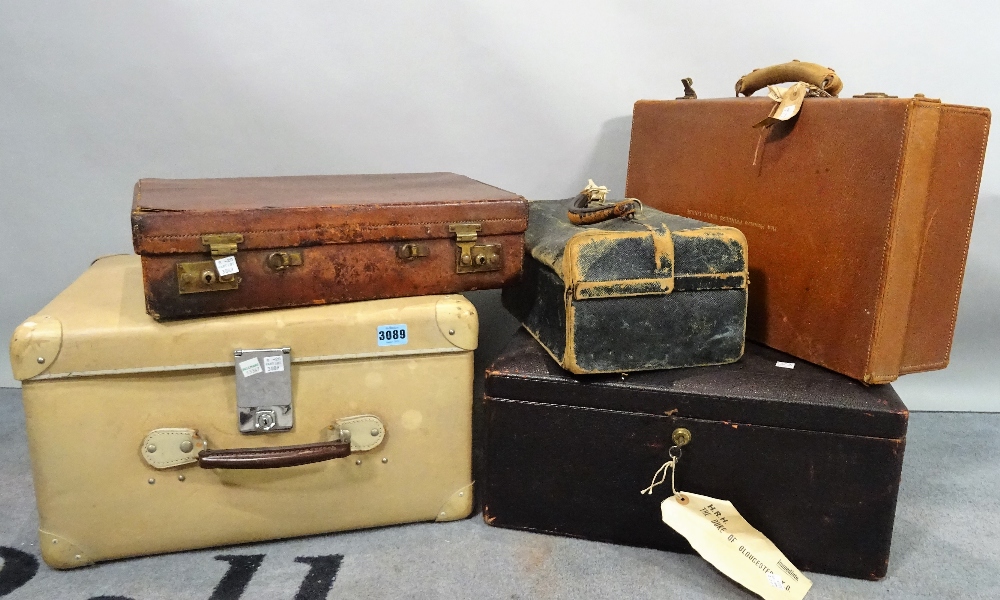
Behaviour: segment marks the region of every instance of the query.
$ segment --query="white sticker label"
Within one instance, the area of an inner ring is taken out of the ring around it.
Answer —
[[[268,356],[264,358],[264,373],[280,372],[284,370],[283,361],[283,356]]]
[[[774,588],[779,589],[784,589],[784,584],[781,578],[776,573],[772,572],[767,572],[767,578],[769,582]]]
[[[386,325],[378,326],[377,331],[377,340],[378,346],[387,346],[404,345],[408,343],[407,324],[398,324],[396,325]]]
[[[257,358],[253,358],[240,362],[239,366],[245,378],[262,372],[261,366]]]
[[[215,260],[216,269],[220,277],[221,276],[226,276],[235,274],[239,272],[235,256],[228,256],[226,257]]]
[[[791,362],[785,362],[777,361],[776,363],[776,367],[790,369],[794,369],[795,365],[795,363]]]
[[[789,105],[784,108],[781,112],[777,118],[780,120],[786,120],[790,118],[795,112],[797,108],[795,105]]]

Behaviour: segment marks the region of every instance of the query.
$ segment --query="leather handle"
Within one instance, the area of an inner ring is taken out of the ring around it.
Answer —
[[[843,83],[834,70],[814,63],[803,62],[795,60],[787,63],[756,69],[740,78],[737,82],[735,87],[737,96],[741,94],[749,96],[755,92],[768,86],[781,83],[801,81],[815,86],[833,96],[837,96],[843,88]]]
[[[289,467],[321,462],[333,459],[348,457],[351,453],[350,441],[336,440],[327,442],[277,447],[221,449],[205,449],[198,454],[199,465],[206,469],[264,469]]]
[[[638,208],[638,202],[633,199],[626,199],[612,204],[589,206],[590,197],[585,194],[580,194],[571,199],[568,211],[568,220],[575,225],[589,225],[617,218],[627,217],[634,214]]]

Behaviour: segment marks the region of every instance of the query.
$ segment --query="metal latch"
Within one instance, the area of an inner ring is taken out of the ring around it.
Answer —
[[[290,369],[291,362],[290,348],[276,348],[278,349],[235,350],[235,373],[239,432],[246,434],[257,434],[289,430],[294,426]]]
[[[217,234],[201,235],[203,245],[208,246],[213,257],[221,257],[236,254],[238,251],[238,244],[244,241],[243,235],[238,233],[227,233],[223,234]]]
[[[468,273],[493,271],[501,269],[502,244],[477,244],[478,234],[482,227],[480,223],[458,223],[449,225],[449,232],[456,234],[456,273]]]
[[[429,249],[427,245],[414,243],[407,243],[400,246],[397,250],[397,255],[399,258],[408,260],[416,258],[429,256]]]
[[[265,261],[266,265],[271,269],[276,271],[280,271],[293,266],[300,266],[304,263],[301,252],[292,252],[278,251],[270,254]]]
[[[892,96],[887,94],[883,92],[865,92],[867,93],[851,96],[854,98],[898,98],[898,96]]]
[[[177,263],[178,294],[185,294],[239,289],[240,277],[234,273],[221,274],[215,260],[187,262]],[[235,255],[238,251],[238,244],[244,241],[243,235],[234,233],[201,235],[202,244],[208,247],[212,257],[223,258]]]

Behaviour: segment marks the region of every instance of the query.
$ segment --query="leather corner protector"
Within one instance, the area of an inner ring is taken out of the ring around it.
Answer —
[[[13,374],[16,379],[23,381],[39,375],[46,371],[56,359],[61,349],[62,337],[62,326],[60,321],[54,317],[42,315],[36,315],[23,322],[14,332],[10,342],[10,356]]]
[[[144,439],[140,450],[143,458],[153,469],[166,469],[198,462],[198,453],[207,448],[207,441],[199,437],[196,430],[184,428],[162,428],[151,431]]]
[[[449,295],[441,298],[436,305],[436,320],[438,327],[444,338],[456,347],[466,350],[475,350],[478,345],[479,321],[475,306],[461,295]]]
[[[447,500],[439,510],[435,520],[437,522],[445,522],[463,519],[467,517],[471,514],[473,505],[472,500],[474,481],[454,492]]]
[[[45,563],[54,569],[69,569],[91,565],[97,562],[90,558],[89,554],[74,543],[61,536],[39,529],[40,552]]]
[[[341,439],[339,431],[346,430],[350,432],[351,452],[368,451],[378,447],[384,439],[386,432],[383,422],[376,415],[367,414],[337,419],[330,429],[330,439]]]

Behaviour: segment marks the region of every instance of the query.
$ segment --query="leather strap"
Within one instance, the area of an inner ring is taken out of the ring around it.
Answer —
[[[740,78],[737,82],[735,88],[737,96],[741,94],[748,96],[759,90],[771,85],[790,82],[803,82],[813,85],[832,96],[837,96],[843,88],[843,83],[833,69],[813,63],[803,62],[795,60],[790,62],[754,70]]]
[[[575,225],[586,225],[598,223],[616,218],[626,218],[634,214],[639,208],[639,202],[634,199],[627,199],[611,204],[601,204],[589,207],[590,197],[584,194],[580,194],[572,199],[568,212],[568,219]]]
[[[339,440],[309,444],[263,448],[205,449],[198,454],[199,465],[206,469],[262,469],[291,467],[347,457],[351,454],[350,442]]]
[[[615,218],[630,218],[637,210],[641,210],[641,204],[637,199],[627,198],[612,204],[604,204],[609,188],[595,184],[593,180],[589,179],[588,184],[578,195],[569,200],[568,219],[573,225],[586,225],[598,223]]]

